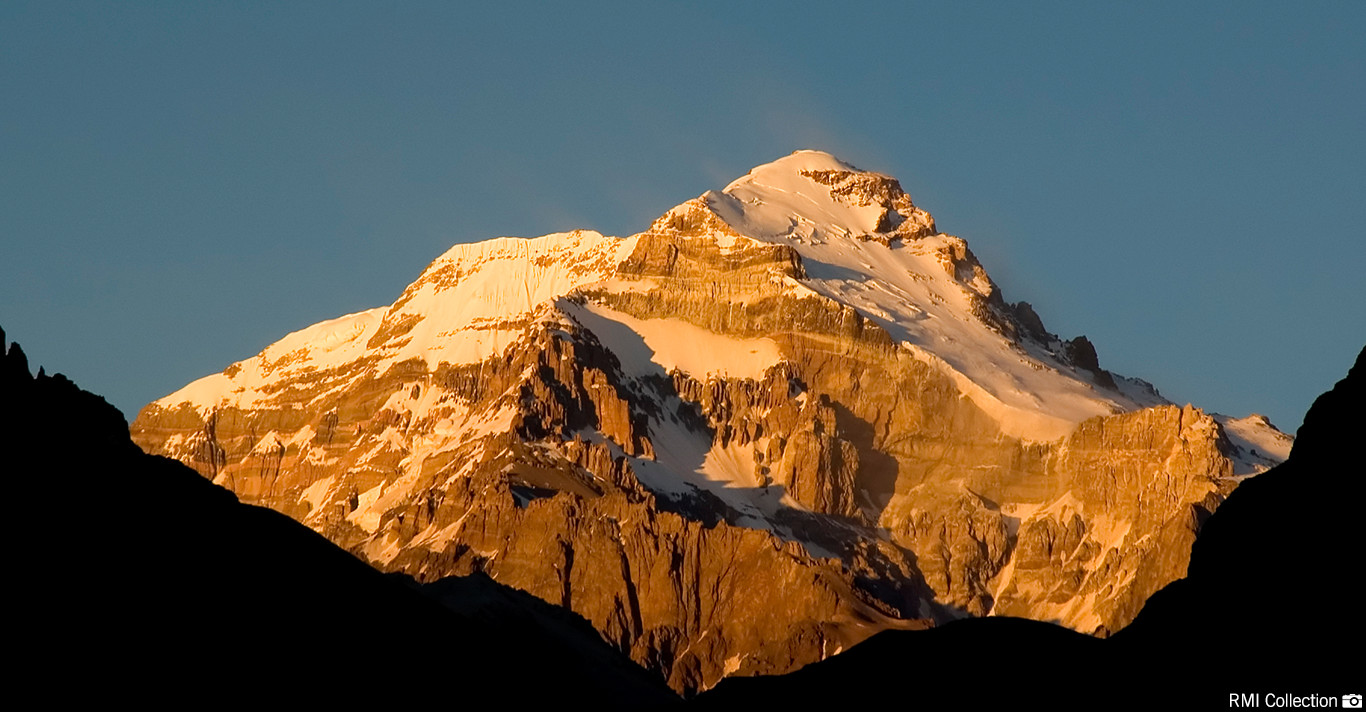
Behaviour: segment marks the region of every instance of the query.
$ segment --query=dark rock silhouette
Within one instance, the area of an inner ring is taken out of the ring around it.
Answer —
[[[11,530],[11,616],[6,628],[9,649],[22,657],[10,674],[22,692],[49,700],[255,700],[335,703],[498,700],[514,707],[573,702],[600,708],[650,709],[679,703],[667,689],[605,644],[583,619],[477,574],[419,587],[403,577],[382,575],[283,514],[246,505],[177,461],[143,454],[128,438],[126,423],[116,409],[59,375],[33,377],[17,343],[0,356],[0,467],[17,517]],[[969,619],[924,632],[886,631],[832,658],[778,678],[729,678],[691,703],[702,708],[804,708],[892,701],[920,709],[1031,703],[1066,709],[1195,708],[1228,707],[1230,694],[1327,695],[1361,692],[1360,524],[1362,466],[1354,447],[1363,429],[1365,350],[1347,377],[1314,402],[1288,462],[1240,486],[1206,522],[1194,547],[1188,576],[1156,593],[1131,625],[1104,641],[1046,623],[1007,618]]]
[[[210,702],[251,699],[349,705],[381,699],[399,703],[498,699],[517,706],[572,702],[629,710],[678,704],[669,689],[610,647],[584,619],[478,575],[421,588],[402,577],[383,575],[283,514],[239,503],[234,495],[176,461],[144,454],[129,440],[127,424],[117,410],[60,375],[33,377],[17,343],[0,356],[0,467],[11,505],[20,515],[11,528],[10,617],[6,625],[7,648],[21,660],[9,675],[31,699],[70,701],[114,700]]]
[[[1360,645],[1366,626],[1359,601],[1362,579],[1362,462],[1358,444],[1366,422],[1366,353],[1364,349],[1346,378],[1317,399],[1307,415],[1288,461],[1240,486],[1207,521],[1194,546],[1188,575],[1153,595],[1133,623],[1104,641],[1048,624],[1009,618],[964,619],[929,631],[886,631],[835,657],[778,678],[730,678],[695,700],[700,707],[723,708],[848,703],[854,699],[899,700],[923,709],[1030,704],[1067,709],[1228,708],[1231,694],[1260,693],[1263,706],[1270,706],[1267,695],[1323,695],[1340,701],[1341,695],[1366,691]]]

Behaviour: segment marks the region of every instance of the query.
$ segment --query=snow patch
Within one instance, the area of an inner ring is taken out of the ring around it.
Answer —
[[[649,364],[653,364],[666,373],[676,369],[700,379],[715,375],[761,380],[766,370],[782,360],[777,343],[768,338],[746,339],[722,335],[678,319],[639,319],[594,303],[581,306],[562,301],[560,307],[597,337],[602,344],[614,353],[631,376],[658,374]]]
[[[1257,474],[1285,461],[1289,456],[1295,438],[1275,427],[1264,415],[1252,414],[1243,418],[1234,418],[1219,414],[1212,414],[1213,419],[1223,427],[1225,435],[1236,450],[1233,459],[1235,476],[1245,476]]]

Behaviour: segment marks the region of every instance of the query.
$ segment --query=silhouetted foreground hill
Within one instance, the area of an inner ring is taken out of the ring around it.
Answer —
[[[176,461],[145,455],[128,440],[126,423],[114,408],[60,376],[32,376],[17,344],[0,357],[0,464],[13,512],[7,648],[23,660],[9,673],[22,691],[52,702],[127,699],[206,703],[254,699],[354,706],[362,702],[478,704],[517,708],[554,704],[643,709],[678,705],[669,690],[606,645],[583,619],[483,577],[450,578],[420,591],[402,578],[386,577],[282,514],[246,505]],[[1363,433],[1364,350],[1348,377],[1315,401],[1288,462],[1242,485],[1205,525],[1195,545],[1188,577],[1155,594],[1133,624],[1104,641],[1051,625],[1012,618],[969,619],[924,632],[885,632],[827,661],[775,678],[730,678],[692,702],[698,707],[800,709],[822,706],[934,709],[1031,704],[1063,709],[1228,708],[1230,694],[1289,695],[1362,693],[1361,524],[1362,465],[1355,449]]]
[[[1260,707],[1277,706],[1268,695],[1322,695],[1339,701],[1342,694],[1366,692],[1366,659],[1360,651],[1365,627],[1361,602],[1362,564],[1362,442],[1366,434],[1366,367],[1364,350],[1347,377],[1314,402],[1288,461],[1240,486],[1206,523],[1195,544],[1187,578],[1172,583],[1151,598],[1134,623],[1107,640],[1094,639],[1045,623],[1003,618],[969,619],[928,631],[884,631],[838,656],[777,678],[729,678],[695,701],[709,707],[852,705],[873,700],[909,709],[989,709],[994,705],[1032,704],[1061,709],[1121,709],[1160,706],[1176,709],[1228,708],[1233,693],[1260,693]],[[1283,696],[1278,706],[1292,706]]]
[[[47,701],[178,700],[195,705],[232,700],[291,700],[316,705],[382,700],[398,704],[446,701],[458,707],[480,700],[516,707],[579,702],[596,708],[651,708],[679,703],[669,689],[614,650],[581,618],[481,576],[439,582],[424,595],[402,579],[384,576],[300,524],[271,510],[239,504],[235,497],[174,460],[144,455],[130,440],[120,412],[61,376],[32,375],[17,344],[0,354],[0,463],[16,525],[10,531],[10,614],[6,627],[7,649],[23,661],[8,674],[22,689]]]

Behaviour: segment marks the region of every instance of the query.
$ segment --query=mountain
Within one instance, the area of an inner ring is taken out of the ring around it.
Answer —
[[[944,234],[892,177],[859,170],[823,152],[799,151],[666,212],[644,232],[620,239],[585,231],[457,245],[429,265],[392,305],[326,321],[286,336],[256,355],[146,406],[130,429],[145,451],[177,458],[244,499],[291,516],[377,567],[428,582],[475,571],[581,614],[610,642],[684,693],[710,688],[725,676],[782,673],[830,656],[884,629],[920,628],[966,616],[1007,615],[1047,620],[1102,637],[1130,623],[1152,593],[1185,574],[1191,544],[1204,520],[1240,482],[1286,457],[1291,440],[1259,416],[1232,419],[1169,403],[1151,385],[1104,370],[1089,340],[1054,336],[1027,303],[1009,303],[961,238]]]
[[[1241,487],[1209,519],[1193,547],[1188,575],[1157,592],[1130,626],[1104,641],[1036,622],[1002,618],[953,622],[929,632],[887,631],[836,657],[781,677],[729,679],[695,699],[700,707],[715,709],[809,707],[847,702],[850,689],[873,699],[902,694],[906,676],[935,682],[914,687],[915,702],[933,708],[963,705],[1034,705],[1068,709],[1152,709],[1156,707],[1337,707],[1346,695],[1361,694],[1360,658],[1352,644],[1366,634],[1366,616],[1353,600],[1362,580],[1355,567],[1362,535],[1355,519],[1364,491],[1354,438],[1366,425],[1361,404],[1366,401],[1366,352],[1361,351],[1347,377],[1317,399],[1307,415],[1288,461]]]
[[[7,348],[0,329],[0,459],[19,508],[15,531],[34,538],[12,556],[12,616],[6,626],[8,647],[18,655],[10,677],[32,699],[90,702],[124,698],[183,704],[188,699],[356,704],[391,699],[448,701],[452,690],[492,687],[516,691],[515,699],[525,704],[577,703],[613,709],[667,708],[680,702],[669,689],[605,643],[583,618],[480,576],[447,578],[424,587],[402,576],[381,574],[302,525],[269,509],[246,505],[179,462],[142,453],[128,438],[127,424],[115,408],[61,376],[32,375],[18,343]]]

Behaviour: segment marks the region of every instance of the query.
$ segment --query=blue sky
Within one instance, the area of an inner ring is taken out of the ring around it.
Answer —
[[[471,7],[453,3],[6,3],[0,4],[0,325],[49,371],[62,371],[133,416],[144,403],[250,355],[284,334],[326,318],[390,303],[428,262],[456,242],[584,228],[622,235],[638,231],[668,208],[801,147],[828,150],[861,167],[893,174],[942,229],[965,238],[1011,301],[1025,299],[1064,337],[1087,333],[1107,368],[1151,380],[1169,398],[1236,415],[1257,411],[1293,432],[1313,398],[1343,375],[1366,339],[1366,131],[1366,3],[1013,3],[873,4],[592,3]]]

